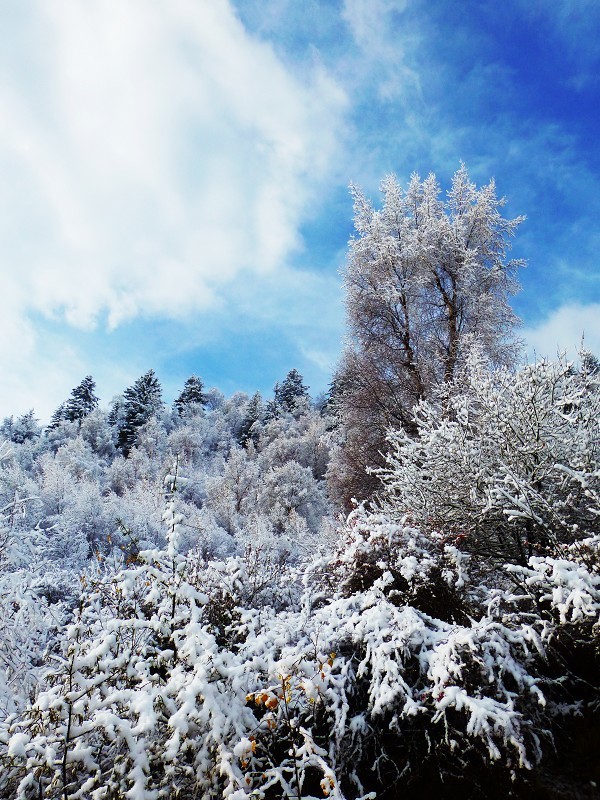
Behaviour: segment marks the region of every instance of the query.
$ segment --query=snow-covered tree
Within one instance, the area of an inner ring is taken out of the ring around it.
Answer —
[[[107,423],[111,426],[119,429],[124,420],[125,410],[125,401],[123,395],[116,395],[111,402],[107,415]]]
[[[291,369],[284,380],[275,391],[275,400],[286,412],[293,413],[304,408],[310,401],[310,396],[308,392],[309,387],[305,386],[303,376],[295,369]]]
[[[116,450],[111,429],[107,418],[107,414],[104,410],[96,409],[82,420],[80,431],[82,437],[96,454],[107,462],[114,458]]]
[[[61,405],[53,412],[51,416],[50,421],[46,429],[46,432],[52,431],[58,428],[65,419],[65,411],[66,403],[61,403]]]
[[[507,301],[517,286],[513,275],[521,262],[507,259],[510,239],[523,218],[506,219],[499,214],[505,200],[497,198],[494,181],[478,190],[470,180],[464,165],[455,174],[446,199],[440,199],[440,188],[434,174],[423,180],[414,174],[405,191],[393,175],[382,182],[383,206],[377,211],[358,189],[353,188],[356,236],[350,242],[345,281],[349,342],[335,379],[344,389],[339,398],[345,441],[337,462],[332,467],[332,489],[344,503],[370,496],[378,484],[366,476],[366,467],[380,465],[388,427],[416,431],[411,410],[420,399],[431,398],[437,387],[451,382],[475,342],[495,364],[512,364],[516,353],[513,332],[517,320]]]
[[[61,404],[55,411],[52,416],[49,424],[47,430],[54,430],[63,422],[77,422],[80,428],[83,419],[91,413],[98,405],[98,398],[94,395],[95,383],[92,376],[86,376],[77,387],[72,390],[71,395],[68,400]]]
[[[323,479],[328,466],[331,440],[331,436],[326,418],[322,417],[317,410],[308,410],[304,413],[296,417],[288,415],[274,419],[262,426],[256,447],[265,470],[272,468],[284,466],[292,460],[303,466],[310,468],[317,480]]]
[[[196,413],[204,408],[207,398],[204,392],[204,385],[201,379],[196,376],[191,376],[186,381],[183,389],[173,404],[179,416],[186,416]]]
[[[208,478],[206,482],[207,506],[212,510],[219,525],[232,535],[241,525],[241,519],[257,508],[259,485],[259,474],[257,464],[249,458],[245,450],[235,448],[231,453],[220,475]]]
[[[322,486],[318,484],[309,468],[302,466],[294,461],[288,461],[286,464],[269,469],[262,476],[260,499],[261,508],[269,515],[279,532],[285,532],[289,519],[296,515],[302,517],[311,531],[316,532],[320,521],[327,509],[327,505]]]
[[[151,417],[161,411],[163,407],[162,390],[159,382],[153,370],[149,370],[135,382],[132,386],[125,390],[123,397],[123,420],[118,432],[117,445],[126,457],[135,443],[138,431]]]
[[[19,416],[16,420],[11,416],[4,419],[0,429],[0,434],[15,444],[20,444],[33,441],[41,435],[41,429],[34,415],[34,410],[30,409],[29,411]]]
[[[98,405],[98,398],[94,395],[95,386],[95,382],[91,376],[86,376],[77,387],[72,390],[70,398],[66,401],[65,410],[65,418],[70,421],[79,423],[95,409]]]
[[[306,410],[310,402],[310,397],[302,375],[295,369],[291,369],[282,383],[277,382],[274,387],[274,399],[267,404],[266,413],[267,419],[271,419],[281,414],[296,414],[301,413]]]
[[[238,441],[245,448],[251,440],[256,445],[260,434],[260,424],[264,418],[264,407],[261,394],[260,392],[256,392],[249,401],[246,406],[238,435]]]

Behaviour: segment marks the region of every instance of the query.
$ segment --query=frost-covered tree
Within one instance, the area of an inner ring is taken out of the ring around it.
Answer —
[[[377,487],[376,479],[367,479],[364,468],[380,464],[388,427],[416,431],[411,410],[419,400],[432,397],[438,387],[451,382],[475,342],[495,364],[512,364],[516,353],[513,336],[516,320],[507,300],[517,287],[514,274],[521,262],[508,259],[509,241],[523,218],[505,219],[500,212],[505,200],[497,198],[494,181],[479,189],[470,180],[463,165],[455,174],[446,199],[440,199],[440,186],[432,174],[423,181],[414,174],[405,190],[392,175],[382,182],[383,206],[377,211],[359,189],[353,188],[356,236],[350,241],[345,281],[349,343],[337,372],[336,381],[345,388],[340,398],[345,443],[332,470],[332,490],[343,502],[369,497]]]
[[[207,398],[204,392],[204,385],[201,379],[196,376],[191,376],[186,381],[183,389],[173,404],[179,416],[187,416],[203,409],[207,401]]]
[[[308,389],[304,384],[304,380],[302,376],[296,369],[292,369],[288,373],[286,377],[282,383],[277,383],[274,389],[274,399],[277,406],[285,412],[292,413],[299,411],[304,410],[310,401]]]
[[[270,517],[276,529],[282,533],[287,529],[289,519],[300,515],[306,522],[308,527],[314,532],[327,508],[322,486],[317,483],[310,469],[291,460],[283,465],[269,469],[262,477],[260,500],[261,507]]]
[[[322,415],[330,418],[332,426],[336,426],[339,422],[340,416],[342,412],[343,404],[344,384],[343,380],[339,375],[335,375],[323,397],[318,409]]]
[[[113,427],[120,427],[124,419],[125,409],[125,403],[123,395],[116,395],[111,402],[107,415],[107,423]]]
[[[19,416],[16,420],[11,416],[4,419],[0,429],[0,434],[15,444],[20,444],[33,441],[39,437],[41,433],[41,429],[34,415],[34,410],[30,409],[29,411]]]
[[[163,404],[161,386],[153,370],[149,370],[135,382],[132,386],[125,390],[123,397],[123,419],[118,432],[117,445],[124,455],[128,455],[135,442],[138,430],[153,416],[162,410]]]
[[[296,369],[292,369],[287,375],[283,382],[276,382],[274,389],[274,397],[266,405],[264,415],[265,422],[275,419],[283,414],[301,414],[310,406],[310,396],[308,392],[308,388],[304,384],[302,375]]]
[[[256,509],[259,490],[259,475],[257,464],[249,458],[245,450],[236,449],[232,451],[219,476],[207,478],[206,483],[207,506],[214,514],[218,524],[230,534],[234,534],[243,524],[242,518]]]
[[[71,422],[78,422],[81,426],[81,421],[93,411],[98,405],[98,399],[94,393],[96,385],[92,376],[86,376],[77,387],[72,390],[70,398],[66,402],[64,413],[66,419]]]
[[[108,423],[107,414],[104,410],[96,409],[83,419],[80,430],[80,434],[96,454],[108,462],[113,458],[116,452],[110,425]]]
[[[49,424],[47,430],[51,431],[55,429],[63,422],[77,422],[80,428],[83,419],[91,413],[98,405],[98,398],[94,395],[95,383],[91,376],[86,376],[77,387],[72,390],[71,395],[68,400],[61,404],[55,411],[52,416]]]
[[[258,441],[260,424],[264,417],[264,407],[260,392],[256,392],[252,397],[247,404],[238,434],[238,441],[245,448],[251,440],[255,445]]]
[[[46,433],[57,429],[65,419],[65,409],[66,403],[61,403],[61,405],[53,412],[51,416],[50,421],[46,429]]]

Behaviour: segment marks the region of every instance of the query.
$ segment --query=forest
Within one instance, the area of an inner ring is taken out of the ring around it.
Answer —
[[[355,229],[343,271],[347,319],[347,342],[327,393],[313,399],[296,368],[280,379],[269,398],[239,392],[227,397],[192,374],[171,406],[164,403],[160,379],[151,369],[111,401],[100,403],[92,375],[84,377],[43,428],[32,411],[3,419],[0,437],[0,797],[12,800],[274,799],[391,800],[398,798],[600,798],[600,360],[582,347],[578,360],[524,361],[511,299],[522,263],[510,257],[510,244],[523,218],[507,219],[493,182],[477,188],[462,165],[443,194],[435,176],[413,176],[404,188],[393,175],[383,180],[379,208],[354,187]]]

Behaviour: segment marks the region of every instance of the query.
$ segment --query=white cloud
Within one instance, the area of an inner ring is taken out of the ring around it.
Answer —
[[[406,12],[411,10],[411,0],[345,0],[342,15],[349,27],[355,41],[362,53],[360,71],[374,69],[377,73],[378,92],[381,99],[388,101],[404,100],[408,103],[421,102],[421,82],[419,72],[410,65],[413,52],[421,40],[418,26],[413,18],[409,19]],[[402,21],[401,26],[397,20],[401,15]]]
[[[525,329],[522,333],[526,343],[528,352],[531,357],[536,356],[540,358],[555,358],[558,352],[566,352],[569,357],[575,358],[583,340],[584,348],[600,356],[600,304],[596,303],[584,304],[570,303],[562,306],[553,311],[550,315],[535,326]]]
[[[391,49],[388,24],[388,15],[394,12],[399,13],[404,12],[409,5],[409,0],[345,0],[343,15],[350,27],[356,42],[365,50],[369,50],[376,54],[383,43],[386,49]]]
[[[0,275],[11,288],[3,293],[9,308],[2,325],[5,354],[20,348],[32,362],[40,352],[29,317],[38,314],[82,328],[93,328],[104,316],[112,326],[141,314],[178,317],[219,304],[226,287],[243,275],[272,275],[301,244],[298,232],[303,216],[335,159],[346,101],[342,90],[320,70],[302,80],[285,69],[269,45],[249,36],[227,0],[175,0],[160,5],[131,0],[115,3],[24,0],[18,13],[7,13],[0,35],[6,46],[0,49],[0,162],[4,176],[0,191]],[[23,384],[24,367],[7,355],[0,357],[0,370],[12,370],[15,386]],[[9,396],[1,405],[14,407]]]
[[[48,83],[61,128],[53,142],[35,113],[35,101],[30,95],[16,137],[30,136],[30,159],[23,166],[38,174],[45,212],[54,216],[53,236],[42,243],[31,276],[37,303],[44,311],[64,304],[72,322],[81,324],[106,307],[115,323],[142,308],[176,313],[211,301],[211,286],[233,278],[240,268],[272,269],[297,244],[296,227],[307,196],[306,173],[323,168],[331,151],[340,96],[323,82],[311,93],[283,70],[268,46],[251,41],[225,2],[198,3],[183,1],[159,8],[132,1],[109,7],[103,3],[41,5],[50,11],[57,55]],[[59,257],[60,265],[50,262],[46,245]]]

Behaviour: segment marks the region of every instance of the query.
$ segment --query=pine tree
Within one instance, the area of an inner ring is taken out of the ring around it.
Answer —
[[[107,416],[107,423],[112,426],[118,425],[124,415],[123,411],[124,407],[124,400],[122,395],[117,395],[112,401]]]
[[[304,384],[302,375],[296,369],[292,369],[281,384],[277,383],[274,388],[274,398],[277,405],[285,412],[292,413],[306,406],[310,400],[308,389]]]
[[[267,401],[264,412],[263,419],[265,423],[267,423],[281,416],[282,410],[276,398],[280,388],[279,382],[277,382],[274,387],[274,391],[275,397]]]
[[[600,376],[600,359],[595,354],[587,350],[583,349],[580,353],[581,367],[581,371],[585,374],[592,376]]]
[[[161,410],[163,406],[161,386],[153,370],[149,370],[134,383],[132,387],[125,390],[123,397],[123,421],[118,434],[117,445],[126,457],[134,444],[138,429],[147,422],[150,418]]]
[[[8,437],[10,441],[16,444],[21,444],[34,439],[40,435],[41,431],[38,421],[34,416],[34,409],[30,410],[13,421],[12,416],[4,420],[0,433]]]
[[[345,390],[343,378],[336,375],[330,383],[320,407],[320,411],[321,415],[330,417],[336,419],[336,425],[340,418],[343,398]]]
[[[204,408],[207,400],[206,396],[203,391],[204,387],[202,380],[196,376],[191,376],[186,380],[183,390],[175,401],[174,406],[180,417],[189,416]]]
[[[82,420],[92,412],[98,405],[98,398],[94,395],[95,383],[91,376],[86,376],[77,387],[72,390],[70,398],[59,406],[52,415],[50,422],[46,430],[49,431],[55,430],[62,422],[77,422],[80,428]]]
[[[260,392],[256,392],[248,403],[238,434],[238,440],[243,447],[246,447],[249,441],[257,442],[259,433],[258,428],[260,423],[264,417],[264,408]]]
[[[52,415],[49,423],[46,429],[46,433],[55,430],[60,424],[66,420],[65,413],[66,403],[61,403],[61,405],[54,411]]]
[[[71,396],[64,405],[64,419],[81,424],[81,421],[93,411],[98,405],[98,398],[94,395],[95,383],[92,377],[88,375],[83,379],[79,385],[72,390]]]
[[[4,418],[0,426],[0,434],[4,439],[11,440],[13,429],[14,431],[14,425],[15,423],[14,418],[12,415]]]

